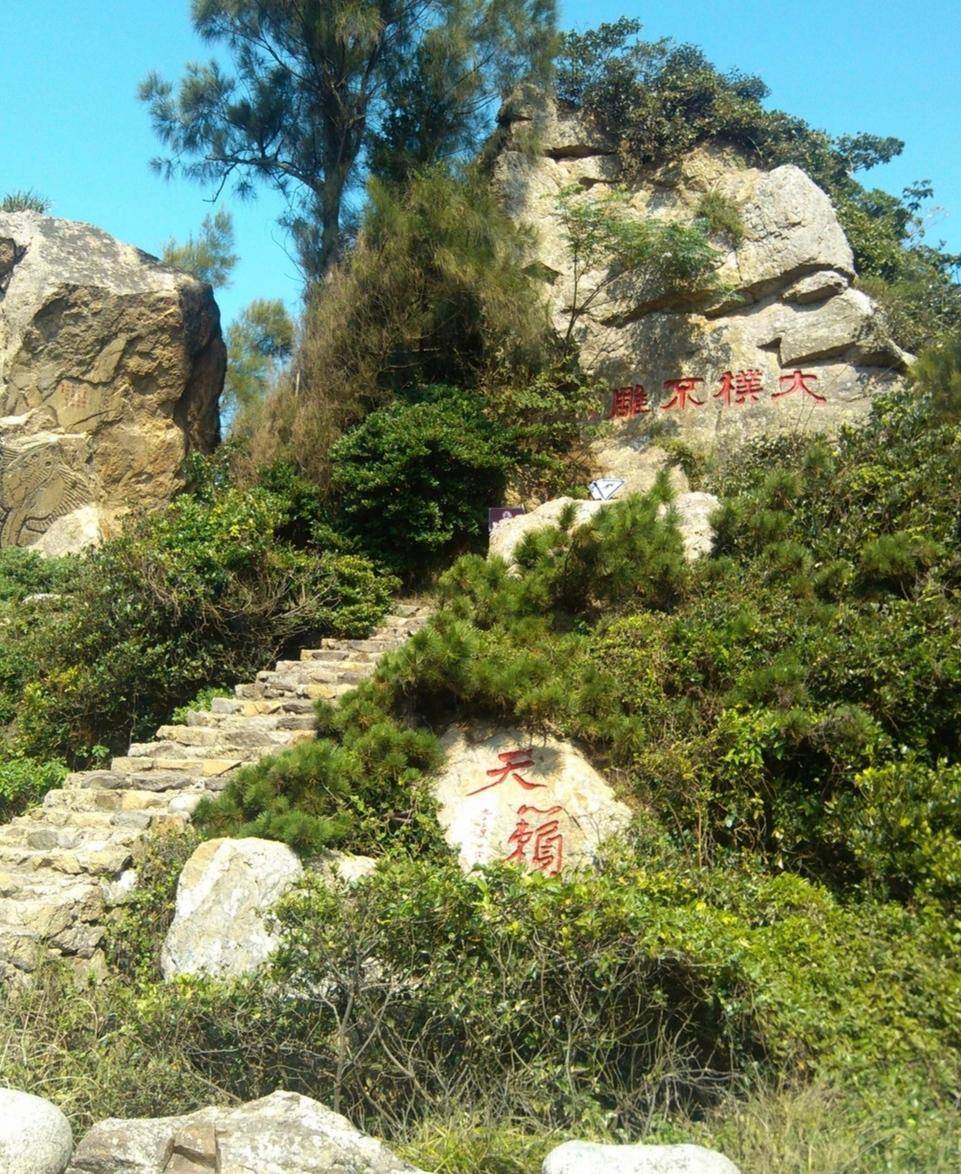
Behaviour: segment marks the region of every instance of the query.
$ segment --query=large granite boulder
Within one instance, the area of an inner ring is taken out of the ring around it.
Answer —
[[[324,1170],[341,1174],[420,1174],[416,1168],[394,1156],[382,1143],[356,1130],[347,1119],[305,1096],[279,1090],[269,1096],[234,1108],[208,1107],[180,1117],[145,1119],[109,1119],[94,1126],[78,1145],[67,1174],[187,1174],[194,1171],[218,1171],[224,1174],[317,1174]]]
[[[263,915],[300,879],[303,869],[296,855],[283,843],[255,838],[228,839],[207,840],[196,849],[184,866],[178,883],[174,919],[161,950],[161,966],[164,977],[169,980],[181,975],[202,975],[218,978],[236,977],[253,972],[266,961],[277,945]]]
[[[539,531],[557,526],[566,510],[574,511],[573,529],[590,524],[599,512],[628,495],[623,487],[615,496],[607,500],[581,500],[565,497],[549,500],[526,513],[504,519],[495,525],[489,536],[488,557],[500,557],[510,566],[515,566],[517,550],[524,538]],[[720,504],[719,499],[711,493],[687,491],[676,495],[670,504],[660,506],[661,517],[672,511],[681,536],[686,560],[693,562],[711,552],[715,535],[710,518]]]
[[[495,181],[510,215],[533,232],[532,272],[541,275],[557,329],[566,332],[575,300],[575,271],[559,215],[558,196],[565,189],[578,190],[577,201],[602,201],[615,186],[626,189],[627,215],[691,224],[706,196],[721,196],[739,212],[744,234],[738,242],[718,231],[711,236],[722,262],[714,280],[682,292],[660,287],[638,273],[607,281],[612,271],[579,272],[577,304],[583,308],[587,291],[594,298],[573,329],[584,366],[609,388],[606,410],[615,434],[602,442],[595,474],[615,476],[643,463],[649,445],[658,433],[677,436],[699,448],[727,447],[759,434],[808,430],[831,431],[865,416],[874,393],[896,386],[910,359],[889,338],[876,304],[853,286],[853,256],[829,197],[799,168],[789,164],[764,172],[726,148],[702,146],[678,162],[648,170],[638,178],[624,174],[613,146],[588,124],[547,104],[520,102],[504,111],[494,159]],[[626,459],[616,460],[618,442],[627,448]]]
[[[153,509],[165,503],[181,485],[180,469],[189,450],[210,451],[219,439],[218,403],[227,357],[211,287],[88,225],[22,212],[0,215],[0,545],[34,546],[51,555],[76,550],[114,532],[119,518],[130,509]]]
[[[518,729],[450,728],[441,740],[446,760],[432,786],[438,805],[438,817],[448,843],[457,852],[463,870],[504,861],[552,876],[590,865],[602,841],[626,829],[632,816],[628,808],[616,798],[610,786],[573,745],[553,738],[532,738]]]
[[[728,1159],[716,1151],[692,1144],[666,1145],[608,1145],[577,1141],[564,1144],[552,1151],[543,1163],[542,1174],[738,1174],[738,1168]]]
[[[65,1116],[56,1106],[41,1098],[14,1089],[0,1088],[0,1170],[5,1174],[62,1174],[70,1159],[73,1148],[73,1140],[71,1128]]]

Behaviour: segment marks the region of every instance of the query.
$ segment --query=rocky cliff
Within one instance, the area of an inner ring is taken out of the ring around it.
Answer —
[[[518,105],[503,114],[494,169],[496,182],[511,216],[532,229],[535,241],[534,271],[544,278],[556,327],[563,333],[586,289],[599,290],[572,330],[585,368],[606,384],[608,417],[629,422],[619,430],[641,442],[656,421],[659,430],[702,445],[732,442],[756,434],[803,429],[833,430],[864,415],[875,392],[895,385],[910,359],[889,340],[875,303],[855,287],[853,255],[828,196],[792,164],[762,172],[723,147],[701,147],[681,160],[634,177],[625,176],[614,147],[576,117],[550,108]],[[706,196],[733,213],[738,231],[712,230],[710,238],[720,262],[699,287],[672,290],[633,274],[611,280],[611,271],[575,273],[557,199],[566,190],[584,193],[573,198],[592,202],[621,187],[625,215],[691,224],[702,215]]]
[[[0,545],[35,546],[49,554],[75,550],[113,532],[120,516],[133,508],[152,509],[166,502],[179,487],[182,462],[189,450],[210,451],[219,438],[218,402],[227,358],[211,287],[162,265],[159,261],[91,226],[25,212],[0,215]]]

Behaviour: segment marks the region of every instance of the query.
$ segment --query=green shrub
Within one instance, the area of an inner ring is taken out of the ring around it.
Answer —
[[[182,495],[163,512],[140,521],[122,535],[76,561],[70,589],[33,624],[21,624],[15,646],[19,658],[14,743],[27,755],[85,761],[99,742],[119,751],[130,741],[148,735],[178,707],[215,682],[228,685],[249,677],[288,650],[330,633],[359,636],[367,634],[386,610],[397,583],[361,556],[330,553],[311,545],[297,546],[282,537],[295,526],[290,500],[264,487],[241,490],[229,487],[207,487],[201,495]]]
[[[414,849],[437,845],[437,831],[422,779],[439,760],[438,742],[427,729],[411,729],[388,714],[371,698],[377,688],[367,686],[350,695],[335,710],[319,702],[320,737],[241,769],[219,798],[203,802],[196,813],[196,823],[208,835],[260,836],[284,841],[307,859],[332,846],[362,853],[374,853],[403,844]]]
[[[400,400],[371,414],[338,442],[331,453],[334,491],[345,530],[358,538],[369,552],[409,577],[426,573],[459,548],[477,544],[486,533],[487,509],[501,501],[511,452],[512,434],[486,419],[480,397],[452,388],[431,388],[410,400]]]
[[[745,226],[739,209],[734,201],[716,189],[703,194],[696,207],[696,216],[706,221],[712,234],[722,236],[732,245],[739,245],[745,236]]]
[[[40,801],[46,792],[60,785],[67,774],[65,765],[60,760],[42,761],[19,757],[5,760],[0,757],[0,824]]]

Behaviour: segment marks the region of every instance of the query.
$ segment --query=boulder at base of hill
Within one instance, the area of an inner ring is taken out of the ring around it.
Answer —
[[[514,566],[516,550],[527,535],[558,525],[562,515],[569,506],[574,510],[573,530],[588,523],[602,510],[623,499],[620,494],[609,501],[581,500],[565,497],[548,501],[528,513],[503,520],[490,533],[488,557],[501,557],[510,566]],[[686,560],[693,561],[711,552],[714,534],[709,518],[720,502],[713,494],[699,492],[684,492],[676,495],[671,503],[682,538]],[[670,507],[664,506],[660,511],[663,517]]]
[[[13,1089],[0,1089],[0,1171],[4,1174],[62,1174],[70,1160],[73,1144],[71,1128],[65,1116],[56,1106],[41,1098]]]
[[[347,1119],[305,1096],[279,1090],[269,1096],[234,1108],[207,1107],[185,1116],[149,1119],[110,1119],[95,1125],[79,1144],[67,1174],[186,1174],[213,1170],[226,1174],[317,1174],[323,1170],[343,1174],[421,1174],[417,1169],[396,1157],[381,1143],[355,1129]]]
[[[542,1166],[542,1174],[738,1174],[738,1168],[728,1159],[716,1151],[692,1144],[668,1145],[606,1145],[571,1140],[550,1153]]]
[[[0,546],[32,546],[44,554],[57,555],[81,549],[116,531],[120,517],[131,510],[150,510],[164,505],[183,485],[182,466],[189,451],[211,452],[219,437],[218,401],[227,364],[218,311],[210,286],[87,224],[21,212],[0,215]]]
[[[161,958],[162,974],[168,980],[180,975],[203,975],[220,978],[236,977],[253,972],[270,956],[277,944],[264,922],[264,913],[297,882],[303,871],[297,856],[283,843],[254,838],[210,840],[200,845],[185,864],[178,883],[174,920],[164,943]]]
[[[457,852],[463,869],[506,861],[552,876],[591,864],[601,841],[625,829],[631,818],[629,809],[615,798],[612,789],[573,745],[551,738],[533,739],[519,729],[450,728],[441,741],[447,759],[432,787],[438,803],[438,817],[448,843]]]

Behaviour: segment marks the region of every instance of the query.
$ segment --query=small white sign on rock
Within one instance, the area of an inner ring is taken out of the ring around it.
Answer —
[[[589,483],[588,488],[593,500],[612,500],[624,484],[624,480],[616,478],[597,478]]]
[[[615,797],[611,788],[572,744],[549,738],[535,739],[517,729],[468,728],[451,727],[442,740],[446,761],[433,786],[439,806],[438,816],[448,843],[456,850],[463,870],[504,861],[552,876],[590,865],[602,840],[624,830],[632,817],[629,809]]]

